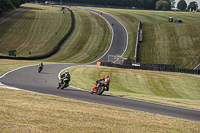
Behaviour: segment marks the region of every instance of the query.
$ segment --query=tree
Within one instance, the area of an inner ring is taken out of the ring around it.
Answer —
[[[154,0],[140,0],[140,4],[142,5],[139,5],[145,9],[155,9],[155,5]]]
[[[192,3],[191,1],[188,7],[188,10],[192,9],[190,10],[192,11],[197,9],[197,4],[194,3],[198,3],[194,1]]]
[[[14,8],[13,3],[9,0],[0,0],[0,13],[1,13],[6,10]]]
[[[175,8],[175,6],[174,6],[176,2],[174,1],[176,0],[172,0],[170,1],[171,5],[171,8]]]
[[[167,1],[163,0],[160,0],[156,2],[156,9],[159,10],[168,10],[169,8],[169,3]]]
[[[25,0],[0,0],[0,13],[1,13],[7,10],[12,9],[15,7],[18,8],[20,5],[25,3],[27,1]]]
[[[177,8],[181,10],[185,10],[187,8],[187,4],[186,4],[185,0],[180,0],[177,5]]]

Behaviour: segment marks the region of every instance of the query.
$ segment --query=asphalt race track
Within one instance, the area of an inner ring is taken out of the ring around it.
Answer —
[[[82,65],[80,64],[44,64],[44,70],[40,73],[37,72],[38,66],[30,66],[14,70],[4,74],[0,77],[0,81],[3,85],[11,87],[19,88],[24,90],[53,95],[74,99],[83,101],[108,105],[120,107],[148,112],[157,114],[164,115],[191,120],[200,121],[200,111],[187,109],[176,107],[159,104],[130,99],[123,98],[115,96],[103,94],[102,95],[90,94],[91,92],[72,87],[68,87],[67,89],[61,90],[56,89],[58,81],[58,76],[59,72],[65,68],[77,65]],[[114,23],[113,30],[114,34],[112,43],[110,48],[107,52],[103,57],[98,60],[103,61],[107,60],[106,54],[118,54],[122,55],[123,54],[127,44],[127,36],[123,26],[114,18],[112,16],[105,14],[101,15],[106,18],[109,23]],[[92,89],[93,85],[87,85]],[[95,13],[100,13],[99,11]],[[109,90],[112,91],[112,88]],[[116,33],[120,32],[120,34]],[[121,38],[122,40],[118,39]],[[97,61],[93,62],[94,63]]]

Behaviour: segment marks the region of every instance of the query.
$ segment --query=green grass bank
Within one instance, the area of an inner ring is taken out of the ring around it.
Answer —
[[[0,51],[1,55],[8,55],[8,51],[11,50],[16,50],[16,55],[19,56],[30,56],[29,53],[30,51],[32,55],[40,55],[45,53],[49,51],[57,45],[58,43],[64,36],[67,33],[71,26],[71,19],[70,12],[67,10],[64,15],[61,10],[59,12],[57,7],[46,6],[35,4],[26,4],[24,5],[30,7],[30,9],[15,16],[11,18],[2,24],[0,26],[1,31],[0,34]]]
[[[125,55],[129,56],[133,59],[136,41],[138,21],[142,21],[143,37],[143,41],[140,46],[139,55],[140,53],[139,61],[142,63],[169,64],[174,64],[178,68],[183,68],[192,69],[197,66],[200,62],[200,46],[199,48],[200,40],[199,36],[200,32],[200,27],[199,23],[200,13],[185,12],[163,11],[139,10],[122,9],[100,8],[91,8],[110,14],[115,17],[124,25],[127,30],[128,34],[128,47]],[[169,21],[169,17],[174,17],[174,21],[178,15],[178,19],[183,21],[183,23],[174,23],[176,22],[170,23]]]
[[[130,69],[124,69],[108,67],[87,65],[85,66],[78,66],[72,67],[67,69],[72,76],[71,80],[70,85],[83,89],[90,91],[93,87],[94,83],[97,79],[103,78],[107,75],[109,75],[111,80],[110,87],[110,91],[105,93],[122,97],[147,101],[164,104],[181,107],[200,110],[200,96],[199,98],[200,92],[200,76],[198,75],[187,74],[167,72],[162,72],[142,70]]]

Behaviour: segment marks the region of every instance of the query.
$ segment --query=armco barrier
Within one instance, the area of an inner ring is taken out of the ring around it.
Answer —
[[[75,24],[75,20],[74,13],[68,8],[66,8],[70,11],[72,20],[71,25],[71,26],[68,32],[59,42],[52,50],[42,55],[36,56],[22,57],[18,57],[4,56],[0,56],[0,59],[9,59],[24,60],[30,60],[43,59],[51,56],[56,53],[59,49],[60,47],[63,43],[69,36],[72,32],[74,28]]]
[[[141,20],[138,25],[137,37],[136,42],[135,50],[134,61],[136,64],[138,62],[139,50],[139,46],[140,42],[142,42],[141,38],[142,39],[141,35],[142,37],[142,32],[140,35],[141,27]]]
[[[139,66],[133,66],[132,63],[129,63],[127,62],[122,65],[121,64],[117,64],[110,62],[101,62],[101,66],[115,67],[119,68],[134,69],[148,70],[157,71],[161,71],[174,72],[185,73],[196,74],[200,74],[200,70],[189,69],[175,68],[175,65],[161,64],[149,64],[141,63],[141,65]]]

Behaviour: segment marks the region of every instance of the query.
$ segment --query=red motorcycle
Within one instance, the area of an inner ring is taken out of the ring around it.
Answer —
[[[96,93],[99,95],[100,95],[104,92],[105,88],[106,87],[102,85],[100,80],[97,80],[94,85],[94,87],[91,92],[91,94]]]

